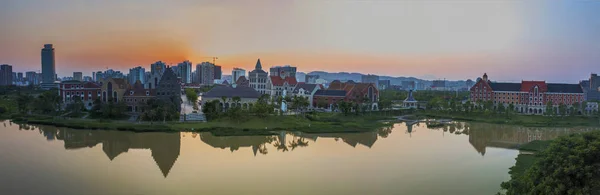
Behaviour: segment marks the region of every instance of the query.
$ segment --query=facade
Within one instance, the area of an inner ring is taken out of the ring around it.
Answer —
[[[503,83],[491,82],[488,78],[487,74],[484,74],[483,78],[470,89],[470,97],[472,102],[487,101],[492,101],[495,106],[504,106],[513,105],[516,112],[527,114],[543,114],[547,112],[546,108],[549,101],[555,108],[562,104],[570,107],[576,104],[580,105],[584,100],[584,94],[582,88],[579,84],[559,84],[547,83],[544,81],[523,81],[520,83]]]
[[[117,102],[122,101],[124,93],[129,87],[128,81],[122,78],[106,78],[108,79],[103,79],[100,81],[101,87],[101,101],[104,102],[108,102],[112,100],[113,102]]]
[[[177,67],[178,69],[179,74],[181,78],[182,83],[186,83],[187,84],[192,83],[192,64],[191,62],[186,60],[186,61],[179,63]]]
[[[137,67],[136,67],[129,69],[128,80],[129,83],[137,83],[139,80],[142,85],[146,82],[145,73],[145,68],[139,66]]]
[[[433,89],[444,90],[446,87],[446,81],[444,80],[434,80],[432,83],[431,88]]]
[[[379,80],[378,84],[379,82],[378,89],[381,90],[385,90],[390,88],[391,86],[391,81],[389,80]]]
[[[600,77],[596,74],[591,74],[589,80],[581,81],[580,84],[582,87],[585,94],[585,100],[588,101],[600,101]]]
[[[270,82],[267,86],[267,90],[270,90],[269,94],[273,97],[279,96],[283,96],[283,91],[286,91],[287,96],[291,96],[292,92],[296,86],[297,85],[297,81],[295,77],[286,77],[286,74],[281,74],[284,76],[270,76],[268,80]]]
[[[22,72],[18,72],[17,74],[16,81],[21,82],[25,81],[24,80],[24,77],[22,76],[24,76]]]
[[[254,70],[249,73],[249,81],[250,87],[254,89],[261,94],[270,94],[270,92],[267,88],[269,78],[268,77],[268,73],[263,70],[262,69],[262,65],[260,61],[260,59],[258,59]]]
[[[0,86],[5,86],[12,85],[13,78],[12,71],[12,66],[5,64],[1,65],[0,66]]]
[[[305,75],[305,83],[310,84],[316,84],[318,79],[321,77],[318,75],[307,75],[309,74]]]
[[[222,79],[222,67],[220,66],[214,65],[214,79]]]
[[[241,77],[245,77],[246,75],[246,70],[239,68],[234,68],[232,71],[232,79],[233,83],[237,83],[238,79]]]
[[[91,82],[84,82],[76,80],[72,80],[70,81],[64,81],[59,84],[59,95],[62,99],[62,100],[65,105],[71,103],[76,99],[73,98],[80,98],[85,106],[86,109],[91,109],[95,100],[101,97],[101,90],[102,92],[101,86],[95,83]]]
[[[370,75],[362,75],[361,78],[361,83],[371,83],[375,85],[375,86],[379,86],[379,76],[375,75],[368,74]]]
[[[329,86],[328,90],[342,90],[346,92],[345,100],[353,102],[360,103],[370,102],[372,110],[377,108],[377,103],[379,100],[379,91],[374,83],[355,83],[350,81],[343,83],[338,80],[332,82]]]
[[[40,81],[39,82],[39,77],[37,73],[33,71],[30,71],[25,73],[27,83],[28,82],[31,86],[31,84],[34,85],[38,85]]]
[[[45,44],[43,49],[41,50],[41,54],[42,76],[42,88],[45,89],[49,89],[58,87],[56,83],[55,84],[56,79],[55,60],[55,54],[54,49],[52,44]]]
[[[210,85],[214,84],[215,76],[215,65],[209,62],[203,62],[200,64],[198,64],[196,68],[198,76],[198,80],[200,81],[200,84],[209,85]]]
[[[147,101],[155,97],[156,91],[155,89],[145,89],[143,84],[138,80],[134,85],[129,87],[125,93],[123,97],[123,99],[125,102],[128,108],[127,109],[128,112],[138,113],[144,112],[144,108]]]
[[[343,90],[334,90],[326,89],[328,90],[320,89],[315,92],[311,101],[312,102],[311,104],[313,108],[320,108],[331,109],[335,103],[336,104],[342,101],[346,101],[346,98],[347,92]]]
[[[251,109],[252,107],[258,100],[262,94],[258,93],[257,91],[250,87],[242,86],[218,85],[209,91],[203,94],[201,100],[201,105],[214,100],[218,100],[224,111],[232,107],[240,107],[243,109]],[[232,101],[232,97],[240,97],[241,101],[238,103]],[[222,97],[226,97],[226,101],[224,103]]]
[[[317,91],[322,89],[322,86],[317,84],[299,83],[298,83],[292,92],[293,95],[303,97],[308,99],[310,104],[310,108],[313,108],[314,102],[314,96]]]
[[[180,81],[175,74],[171,69],[172,68],[167,68],[164,73],[156,89],[156,98],[160,99],[164,101],[169,101],[173,103],[176,107],[177,111],[181,111],[181,101],[182,87]]]
[[[166,64],[165,63],[161,61],[154,62],[156,63],[151,64],[151,74],[154,75],[162,75],[166,68]]]
[[[82,81],[83,81],[83,76],[82,72],[73,72],[73,80]]]
[[[296,72],[297,68],[289,65],[284,65],[286,66],[275,66],[270,68],[270,76],[289,77],[296,77]]]

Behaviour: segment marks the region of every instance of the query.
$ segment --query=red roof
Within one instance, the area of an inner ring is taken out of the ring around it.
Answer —
[[[155,94],[155,90],[153,89],[144,89],[144,88],[140,81],[138,79],[134,85],[129,87],[125,93],[124,96],[154,96]],[[146,92],[148,92],[148,95],[146,95]]]
[[[546,81],[522,81],[521,87],[521,91],[524,92],[528,92],[536,86],[538,86],[539,90],[539,92],[546,92],[547,90],[547,86],[545,82]]]
[[[283,86],[286,82],[290,85],[296,85],[297,83],[297,81],[295,77],[287,77],[284,79],[278,76],[270,76],[271,81],[274,86]]]

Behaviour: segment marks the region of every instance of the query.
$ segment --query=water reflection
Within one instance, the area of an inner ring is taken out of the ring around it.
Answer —
[[[180,155],[181,145],[181,140],[180,136],[191,135],[194,139],[199,137],[200,141],[214,148],[227,149],[232,153],[243,148],[250,148],[254,155],[260,154],[265,155],[269,153],[269,147],[277,152],[290,152],[301,148],[310,146],[312,142],[317,142],[318,138],[340,141],[352,147],[363,146],[371,149],[378,140],[388,138],[394,130],[404,132],[397,135],[412,138],[419,136],[431,136],[431,133],[419,135],[419,131],[439,131],[442,136],[468,136],[468,142],[480,155],[484,156],[488,147],[493,147],[511,149],[515,148],[522,144],[535,140],[549,140],[567,134],[593,130],[593,128],[534,128],[476,123],[455,122],[450,125],[429,128],[426,123],[401,123],[381,129],[377,131],[357,133],[301,133],[281,132],[274,136],[215,136],[210,133],[139,133],[115,131],[76,130],[46,126],[33,126],[25,124],[19,124],[19,130],[37,131],[49,141],[59,140],[64,142],[64,148],[68,150],[93,148],[102,143],[102,150],[108,159],[113,160],[130,149],[149,149],[156,164],[166,178]]]

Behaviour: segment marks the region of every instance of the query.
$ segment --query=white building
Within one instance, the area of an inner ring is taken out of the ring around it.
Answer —
[[[236,83],[239,78],[243,76],[245,77],[246,75],[246,70],[239,68],[234,68],[232,71],[232,82],[230,83]]]

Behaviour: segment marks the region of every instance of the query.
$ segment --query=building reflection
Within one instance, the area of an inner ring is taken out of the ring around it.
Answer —
[[[111,161],[121,154],[129,151],[129,149],[150,149],[153,158],[166,179],[180,154],[180,133],[139,133],[119,131],[106,131],[76,130],[46,126],[39,126],[38,128],[41,134],[48,140],[63,140],[65,149],[69,149],[91,148],[96,146],[97,144],[102,143],[102,150]]]

